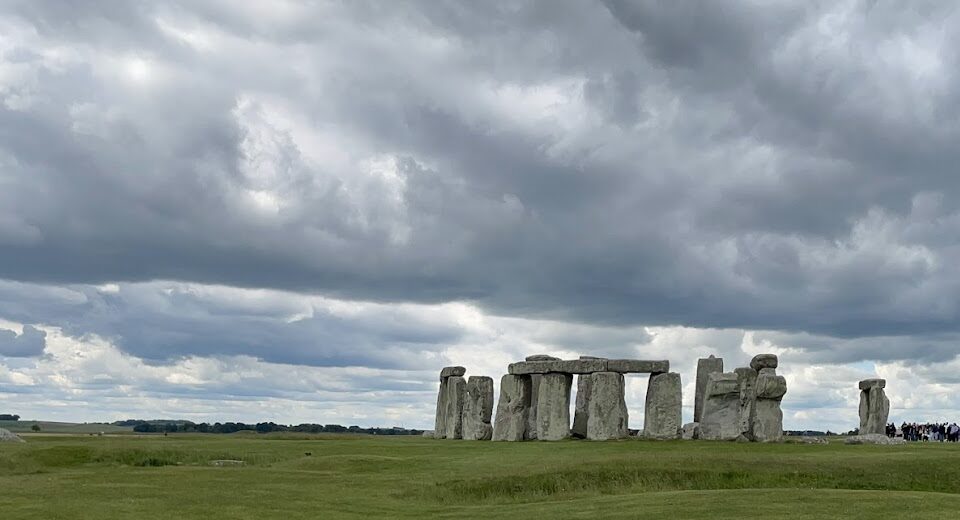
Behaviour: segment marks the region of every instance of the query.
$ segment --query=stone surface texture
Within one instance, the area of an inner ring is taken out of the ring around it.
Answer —
[[[589,415],[589,406],[591,401],[592,379],[592,374],[583,374],[577,376],[577,390],[573,423],[571,429],[571,435],[576,438],[587,438],[587,427]]]
[[[699,422],[691,422],[683,425],[682,429],[682,433],[681,437],[685,440],[694,440],[699,438]]]
[[[863,434],[849,437],[844,440],[845,444],[863,444],[886,445],[891,445],[906,444],[905,440],[901,438],[892,438],[888,437],[884,434],[875,434]]]
[[[588,404],[589,408],[586,432],[586,438],[592,440],[610,440],[628,437],[628,414],[624,401],[625,383],[623,374],[611,372],[599,372],[586,376],[580,376],[590,378],[591,395]]]
[[[445,398],[445,410],[444,414],[445,424],[444,434],[443,438],[450,439],[462,439],[463,410],[466,399],[466,390],[467,382],[462,376],[451,376],[446,379],[447,386]]]
[[[670,364],[668,360],[645,360],[623,359],[611,359],[607,361],[606,371],[622,373],[664,373],[669,371]]]
[[[707,358],[698,359],[695,388],[694,422],[699,422],[702,416],[703,404],[707,381],[710,374],[723,372],[723,359],[712,355]]]
[[[485,376],[472,376],[467,380],[466,391],[466,400],[464,405],[462,431],[462,438],[468,440],[490,440],[492,436],[492,427],[491,422],[494,397],[494,387],[492,378]]]
[[[440,376],[441,380],[448,377],[457,376],[463,376],[466,372],[466,368],[461,366],[452,366],[450,367],[444,367],[441,371]]]
[[[783,415],[780,403],[787,390],[786,381],[783,376],[777,376],[774,368],[762,368],[756,380],[755,389],[756,400],[754,407],[751,432],[753,440],[760,442],[780,442],[783,437]]]
[[[5,429],[0,428],[0,442],[21,443],[25,441],[17,435]]]
[[[530,374],[525,376],[530,378],[531,386],[531,402],[527,419],[527,425],[524,434],[524,440],[537,440],[537,425],[538,405],[539,389],[542,377],[542,374]]]
[[[754,370],[758,371],[764,368],[771,368],[776,369],[778,366],[778,359],[776,355],[772,354],[758,354],[752,358],[749,366]]]
[[[742,367],[734,369],[734,373],[737,374],[739,390],[739,422],[740,434],[744,440],[753,440],[752,428],[754,419],[756,398],[756,383],[758,376],[757,370],[747,367]]]
[[[702,415],[700,423],[700,438],[707,440],[736,440],[740,435],[740,390],[737,373],[714,373],[709,376],[706,388]]]
[[[572,382],[572,375],[563,373],[548,373],[542,375],[538,391],[537,410],[537,440],[552,441],[568,438],[570,434],[570,398]]]
[[[500,389],[500,395],[497,405],[497,411],[493,429],[493,441],[522,441],[528,426],[528,416],[531,405],[531,376],[520,376],[507,374],[501,378]]]
[[[523,374],[540,374],[553,373],[582,374],[602,371],[606,371],[607,367],[607,360],[599,359],[586,359],[582,360],[529,361],[513,363],[508,366],[508,372],[512,374],[522,375]]]
[[[859,433],[862,435],[869,434],[884,434],[889,412],[889,401],[885,394],[884,388],[885,386],[885,380],[882,384],[878,383],[867,384],[866,389],[861,391],[860,406],[859,405],[860,427]],[[864,380],[867,381],[884,381],[882,380]],[[861,382],[860,387],[864,387],[863,382]]]
[[[644,425],[644,437],[658,439],[675,439],[680,437],[682,426],[682,389],[680,373],[665,373],[661,374],[651,374],[646,395]]]
[[[865,390],[876,387],[881,388],[885,388],[886,384],[885,379],[877,378],[869,378],[859,382],[859,390]]]

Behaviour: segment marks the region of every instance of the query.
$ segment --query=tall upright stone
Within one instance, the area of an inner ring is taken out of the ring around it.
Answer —
[[[776,442],[782,440],[783,434],[783,416],[781,406],[781,401],[787,390],[786,379],[776,374],[775,368],[760,368],[755,387],[756,399],[752,430],[753,440],[760,442]]]
[[[584,377],[590,377],[591,394],[588,403],[588,409],[586,431],[586,438],[593,440],[607,440],[623,438],[628,436],[628,414],[624,402],[625,382],[623,374],[611,372],[597,372]]]
[[[462,425],[462,438],[468,440],[491,440],[493,428],[491,424],[494,395],[493,379],[486,376],[472,376],[467,380],[466,391],[466,400],[464,406]]]
[[[542,378],[542,374],[530,374],[531,386],[531,407],[528,413],[528,421],[526,430],[524,436],[525,440],[533,440],[537,439],[537,431],[538,399],[540,383]],[[556,357],[548,355],[539,354],[525,357],[525,361],[559,361],[560,359]]]
[[[537,416],[537,439],[548,441],[560,440],[570,437],[570,398],[572,383],[572,375],[563,373],[547,373],[542,376],[538,391]]]
[[[701,421],[704,398],[704,394],[706,390],[706,386],[710,373],[723,373],[723,359],[711,355],[707,358],[702,358],[698,360],[695,388],[694,422]]]
[[[441,377],[437,400],[435,419],[434,438],[438,439],[442,439],[446,437],[446,421],[447,399],[448,390],[447,377]]]
[[[860,420],[860,435],[871,434],[885,434],[889,411],[889,402],[884,390],[886,383],[885,379],[874,378],[860,381],[859,386],[861,393],[859,410]]]
[[[733,373],[714,373],[709,375],[705,393],[702,416],[699,424],[700,430],[700,438],[706,440],[735,440],[741,435],[740,418],[740,386],[737,374]]]
[[[528,425],[528,417],[531,407],[531,377],[527,375],[514,375],[506,374],[501,378],[500,389],[500,395],[497,405],[497,412],[493,429],[493,441],[522,441]]]
[[[571,430],[571,435],[576,438],[587,438],[587,428],[591,396],[592,380],[592,374],[581,374],[577,376],[577,390],[573,423]],[[580,360],[590,359],[594,360],[603,358],[588,356],[580,356]]]
[[[671,373],[651,374],[646,395],[644,425],[644,437],[659,439],[675,439],[680,437],[682,429],[682,390],[680,374],[672,372]]]
[[[444,438],[451,439],[462,439],[463,411],[466,398],[466,391],[467,381],[461,376],[452,376],[447,378],[445,417],[445,429]]]
[[[756,384],[758,373],[755,369],[748,367],[743,367],[733,370],[737,377],[739,390],[739,415],[738,422],[741,440],[753,441],[753,423],[756,410]]]
[[[447,427],[448,393],[448,378],[455,376],[463,376],[467,370],[461,366],[449,366],[442,369],[439,376],[440,384],[437,401],[435,419],[434,438],[442,439],[446,437]]]

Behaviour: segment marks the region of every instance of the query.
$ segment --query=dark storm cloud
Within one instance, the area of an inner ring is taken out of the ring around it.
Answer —
[[[46,333],[29,325],[25,325],[20,335],[13,331],[0,328],[0,356],[17,357],[25,357],[38,356],[44,352]]]
[[[9,35],[0,90],[0,277],[44,284],[80,284],[164,279],[328,294],[339,298],[394,302],[473,301],[492,313],[613,325],[664,324],[797,331],[846,338],[954,333],[959,320],[958,183],[953,166],[958,163],[957,8],[949,4],[817,3],[807,4],[610,2],[479,2],[279,4],[270,10],[217,2],[121,3],[81,9],[57,2],[15,2],[0,15]],[[227,332],[203,320],[209,309],[178,305],[156,324],[144,319],[135,302],[98,296],[109,310],[95,320],[79,315],[70,330],[139,339],[122,345],[148,357],[197,351],[262,353],[267,338],[287,334],[276,360],[313,363],[383,363],[370,358],[336,359],[338,347],[380,342],[434,345],[457,338],[454,331],[434,338],[394,329],[360,336],[322,315],[292,326],[241,316]],[[388,173],[371,173],[370,161],[386,161]],[[939,360],[953,352],[946,344],[931,349]]]

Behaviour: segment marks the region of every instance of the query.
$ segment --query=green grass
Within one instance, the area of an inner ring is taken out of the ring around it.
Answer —
[[[115,426],[115,425],[100,423],[73,423],[38,421],[0,421],[0,428],[16,433],[32,432],[32,427],[35,423],[41,427],[41,432],[48,433],[89,434],[94,434],[102,432],[111,434],[122,433],[132,433],[132,427]]]
[[[428,440],[423,438],[334,435],[248,435],[101,436],[27,435],[28,444],[0,444],[0,509],[5,519],[173,517],[180,518],[446,518],[523,516],[577,518],[625,518],[669,516],[673,518],[872,518],[927,514],[951,517],[960,509],[960,446],[935,444],[899,446],[773,445],[698,442],[648,442],[635,440],[616,442],[502,443]],[[210,460],[244,459],[244,467],[212,467]]]

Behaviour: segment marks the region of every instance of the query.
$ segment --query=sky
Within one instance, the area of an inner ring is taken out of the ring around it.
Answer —
[[[730,371],[758,353],[776,353],[789,388],[783,402],[785,428],[845,431],[857,426],[858,379],[885,377],[893,420],[960,420],[960,175],[960,5],[942,1],[690,2],[606,0],[237,2],[224,0],[102,1],[7,0],[0,5],[0,412],[47,420],[86,421],[140,418],[431,427],[440,368],[455,364],[498,381],[509,363],[532,354],[668,359],[684,381],[684,420],[691,420],[696,360],[714,353]],[[642,428],[645,377],[629,376],[630,428]]]

